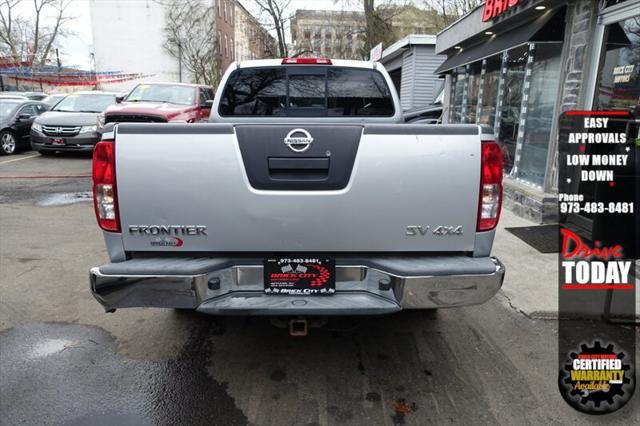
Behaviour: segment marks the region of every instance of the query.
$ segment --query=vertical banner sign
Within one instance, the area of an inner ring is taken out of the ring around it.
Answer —
[[[638,123],[631,113],[624,111],[569,111],[561,115],[558,165],[559,169],[558,185],[560,222],[559,231],[559,390],[566,402],[579,411],[591,414],[606,414],[621,408],[630,400],[635,388],[635,289],[638,282],[638,217],[638,152],[639,146]]]

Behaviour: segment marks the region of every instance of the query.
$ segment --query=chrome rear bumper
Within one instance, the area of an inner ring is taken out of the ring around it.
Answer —
[[[505,269],[497,258],[473,258],[462,256],[438,256],[440,257],[388,258],[351,260],[343,259],[336,261],[336,294],[329,296],[308,296],[266,295],[263,290],[263,266],[256,261],[243,260],[236,263],[231,259],[205,259],[165,258],[137,259],[91,268],[90,280],[92,295],[108,310],[132,307],[150,307],[195,309],[204,313],[226,315],[362,315],[390,313],[406,309],[425,309],[466,306],[483,303],[495,295],[502,285]]]

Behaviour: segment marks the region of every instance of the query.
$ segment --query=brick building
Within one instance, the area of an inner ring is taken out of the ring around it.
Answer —
[[[91,25],[96,68],[100,70],[119,70],[126,73],[138,73],[149,76],[139,81],[164,81],[169,82],[190,81],[191,77],[176,57],[169,54],[163,46],[166,38],[165,28],[168,3],[151,1],[112,0],[108,1],[90,0]],[[236,0],[200,0],[203,10],[214,5],[215,13],[215,28],[210,29],[217,35],[218,49],[217,55],[222,72],[235,58],[235,30],[234,21]],[[105,85],[104,89],[123,91],[131,89],[135,82],[127,81],[121,83]],[[135,48],[123,48],[123,46],[135,46]]]
[[[235,3],[235,18],[234,22],[235,28],[235,58],[240,61],[258,59],[273,58],[278,56],[276,41],[267,31],[254,16],[249,13],[237,0]]]
[[[222,74],[235,59],[235,41],[236,37],[235,28],[235,14],[237,0],[211,0],[215,1],[216,17],[216,26],[215,30],[217,35],[218,45],[218,58]]]
[[[638,110],[640,102],[640,0],[519,0],[507,2],[503,0],[487,0],[486,4],[481,5],[437,34],[436,53],[447,55],[447,59],[435,72],[446,78],[444,122],[482,124],[492,127],[505,155],[504,207],[538,223],[557,221],[558,165],[558,118],[562,112],[572,109],[615,109]],[[575,220],[588,228],[590,221],[588,216],[575,215]]]

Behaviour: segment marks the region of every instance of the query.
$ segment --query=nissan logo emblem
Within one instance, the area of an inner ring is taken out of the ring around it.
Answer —
[[[306,151],[311,145],[314,139],[311,136],[309,132],[301,128],[297,128],[292,130],[288,133],[284,139],[284,142],[292,151],[300,153]]]

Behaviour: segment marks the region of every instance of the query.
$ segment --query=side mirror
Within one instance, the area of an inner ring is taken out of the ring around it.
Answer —
[[[211,109],[213,105],[214,100],[206,100],[205,102],[201,104],[201,108],[206,108]]]
[[[116,96],[115,98],[115,102],[118,104],[122,102],[124,100],[124,96]]]
[[[29,114],[26,114],[22,113],[24,114],[19,114],[17,118],[18,121],[26,121],[32,119],[30,118],[34,118]]]

